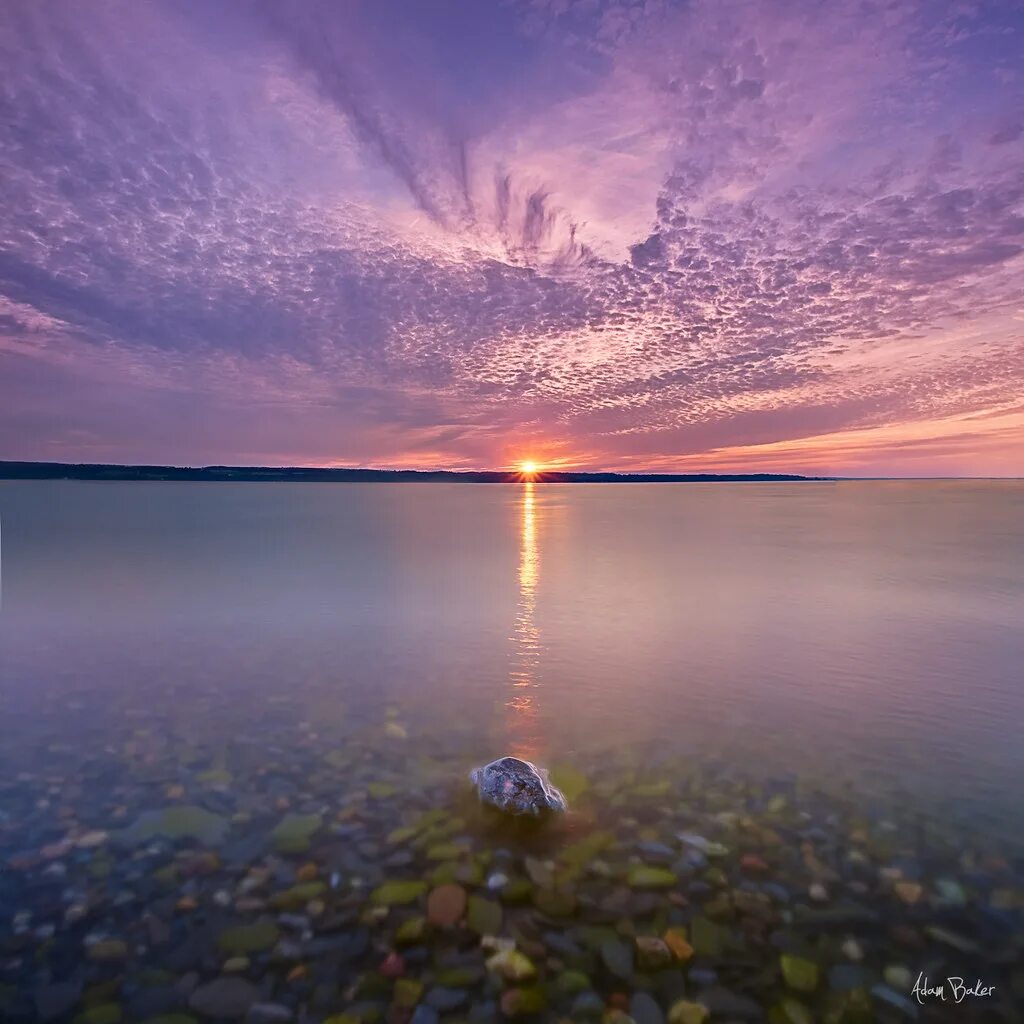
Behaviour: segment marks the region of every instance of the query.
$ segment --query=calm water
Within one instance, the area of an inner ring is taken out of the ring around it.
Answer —
[[[117,1024],[230,1020],[410,1024],[511,1019],[702,1020],[871,1022],[1020,1021],[1024,994],[1024,676],[1024,486],[1016,483],[867,483],[784,485],[264,485],[3,483],[0,644],[0,1020],[24,1023]],[[547,764],[570,800],[571,813],[528,833],[491,822],[468,786],[467,769],[508,752]],[[965,1005],[912,998],[918,975],[973,978],[995,989]]]
[[[5,721],[59,732],[133,703],[187,717],[189,694],[225,692],[222,726],[233,730],[281,697],[297,709],[326,695],[358,714],[398,705],[414,721],[423,744],[443,744],[456,722],[482,737],[481,746],[562,761],[586,746],[663,746],[772,770],[813,771],[850,782],[867,796],[899,789],[910,802],[941,800],[949,812],[1018,839],[1024,827],[1024,485],[986,482],[769,485],[226,485],[51,482],[0,484],[3,543],[0,679]],[[54,701],[75,700],[78,714],[54,715]]]

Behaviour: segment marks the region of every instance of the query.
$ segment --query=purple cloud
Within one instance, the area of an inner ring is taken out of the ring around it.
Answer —
[[[1011,5],[752,3],[509,3],[495,8],[389,2],[371,4],[6,6],[0,37],[0,170],[8,187],[0,217],[0,457],[132,460],[500,465],[529,448],[584,466],[750,465],[908,467],[902,437],[930,450],[914,471],[1024,471],[1013,423],[1024,378],[1021,295],[1024,291],[1024,136],[1020,133],[1022,21]],[[964,438],[991,431],[991,443],[947,440],[965,416]]]

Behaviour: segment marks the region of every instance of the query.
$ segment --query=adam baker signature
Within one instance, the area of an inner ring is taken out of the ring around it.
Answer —
[[[936,985],[930,987],[928,977],[920,973],[911,993],[922,1006],[925,998],[937,998],[943,1001],[947,1001],[947,990],[953,1002],[959,1004],[967,997],[989,997],[994,991],[996,986],[985,986],[980,979],[973,984],[965,983],[963,978],[955,977],[949,977]]]

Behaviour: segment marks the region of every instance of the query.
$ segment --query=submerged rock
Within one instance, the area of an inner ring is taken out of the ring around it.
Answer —
[[[243,1017],[252,1006],[257,1003],[260,993],[256,987],[243,979],[232,977],[221,977],[195,989],[189,1000],[189,1007],[206,1017],[235,1019]]]
[[[147,842],[158,837],[172,840],[191,839],[209,845],[217,845],[224,841],[230,827],[228,820],[221,816],[196,805],[175,805],[164,809],[144,812],[133,824],[118,835],[119,841],[125,844],[137,844]]]
[[[469,777],[476,786],[481,801],[507,814],[537,816],[551,812],[563,812],[567,810],[567,803],[562,793],[550,783],[547,772],[527,761],[510,756],[501,758],[474,770]]]

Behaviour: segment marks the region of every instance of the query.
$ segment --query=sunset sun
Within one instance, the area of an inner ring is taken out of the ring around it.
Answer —
[[[539,468],[537,462],[530,460],[520,462],[520,471],[523,476],[532,476],[536,474]]]

